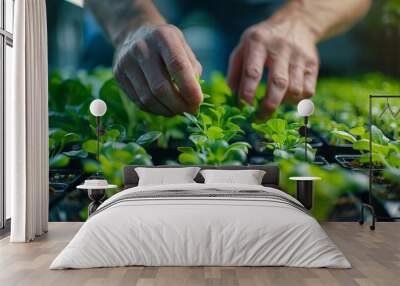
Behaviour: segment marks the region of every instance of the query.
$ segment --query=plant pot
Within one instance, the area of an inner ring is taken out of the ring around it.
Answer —
[[[315,132],[311,132],[311,133],[309,137],[310,140],[311,138],[311,142],[309,143],[311,147],[315,149],[319,149],[323,147],[324,146],[324,142],[315,134],[313,133]]]
[[[329,165],[329,163],[324,156],[318,155],[314,158],[316,159],[314,160],[313,164],[321,166]]]
[[[349,155],[359,155],[360,153],[356,150],[353,149],[352,144],[334,144],[330,143],[326,135],[324,134],[320,134],[320,137],[324,145],[324,147],[320,150],[320,154],[324,156],[329,162],[335,162],[336,160],[336,155],[348,154]]]
[[[381,200],[386,201],[400,200],[400,186],[394,183],[389,181],[384,178],[383,174],[384,168],[375,166],[372,170],[372,174],[373,176],[372,180],[373,186],[373,193],[376,198]],[[356,161],[362,156],[358,155],[337,155],[336,158],[337,162],[344,168],[354,171],[360,172],[369,177],[369,168],[368,164],[364,164],[359,166],[354,165],[354,161]]]
[[[367,164],[359,163],[359,159],[361,158],[361,155],[345,154],[346,155],[340,154],[342,155],[335,155],[335,159],[339,164],[341,167],[352,170],[356,171],[360,171],[364,172],[369,170],[369,165]],[[379,171],[382,172],[383,168],[379,166],[376,166],[371,169],[375,172]]]
[[[49,172],[49,206],[50,212],[54,206],[55,208],[58,203],[66,197],[68,193],[74,191],[78,185],[84,181],[88,175],[83,173],[82,170],[70,169],[51,169]]]

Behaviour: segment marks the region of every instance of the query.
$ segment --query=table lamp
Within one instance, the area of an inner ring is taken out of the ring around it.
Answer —
[[[304,117],[304,127],[305,147],[305,160],[308,161],[307,158],[307,148],[308,134],[307,130],[308,122],[308,117],[312,115],[314,111],[314,106],[313,102],[309,99],[302,99],[298,104],[297,108],[299,116]]]

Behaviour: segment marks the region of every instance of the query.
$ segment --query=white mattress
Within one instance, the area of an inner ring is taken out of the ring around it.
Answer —
[[[124,201],[114,204],[88,219],[73,239],[51,264],[49,269],[105,267],[136,265],[157,266],[278,266],[350,268],[350,264],[313,217],[288,204],[254,198],[187,198],[158,198]],[[255,189],[283,196],[298,203],[294,198],[276,189],[259,186],[223,184],[181,184],[177,185],[135,187],[119,193],[104,202],[100,208],[132,192],[175,190],[203,190],[207,188],[214,188],[218,190],[231,190]]]

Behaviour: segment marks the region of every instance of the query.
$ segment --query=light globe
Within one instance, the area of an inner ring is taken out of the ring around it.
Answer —
[[[313,102],[309,99],[304,99],[299,102],[297,107],[298,111],[298,114],[302,117],[307,117],[312,115],[314,111],[314,106]]]
[[[91,114],[97,117],[101,117],[102,116],[106,113],[107,109],[107,105],[106,104],[103,100],[99,99],[96,99],[92,101],[90,105],[90,110]]]

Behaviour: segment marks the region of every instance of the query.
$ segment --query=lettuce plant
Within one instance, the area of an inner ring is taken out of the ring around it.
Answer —
[[[82,151],[88,154],[83,161],[83,168],[86,173],[95,173],[100,170],[108,180],[117,185],[122,185],[122,171],[125,165],[135,164],[136,165],[152,165],[151,156],[146,151],[144,147],[158,139],[161,134],[158,132],[152,132],[146,133],[139,137],[136,141],[128,142],[120,142],[118,139],[119,135],[119,131],[114,129],[114,130],[108,130],[100,145],[100,151],[99,161],[90,158],[96,156],[97,150],[97,141],[92,139],[86,141],[82,143]]]
[[[63,130],[59,129],[51,129],[49,132],[49,167],[54,169],[55,168],[63,168],[68,166],[70,162],[71,155],[79,157],[83,157],[87,156],[87,154],[73,150],[69,151],[65,151],[73,144],[80,143],[81,139],[80,135],[71,132],[67,132]]]
[[[383,167],[400,168],[400,141],[392,141],[377,127],[374,124],[371,129],[372,133],[372,161],[375,167]],[[351,143],[354,150],[360,151],[361,155],[358,162],[362,165],[365,165],[369,163],[370,151],[370,135],[364,127],[357,127],[349,130],[348,132],[339,130],[332,131],[332,134]]]
[[[316,112],[311,119],[316,121],[322,118],[346,125],[349,129],[367,124],[369,112],[369,94],[400,94],[400,81],[378,73],[371,73],[359,77],[349,78],[332,78],[320,79],[318,83],[317,94],[313,99],[317,107]],[[374,101],[372,112],[374,117],[381,117],[376,122],[381,128],[385,134],[395,139],[399,139],[399,130],[398,119],[387,112],[383,116],[379,116],[387,104],[386,100]],[[400,99],[389,99],[390,103],[394,106],[400,106]],[[320,131],[326,133],[330,133],[329,125],[325,124],[326,130],[323,125]]]
[[[185,113],[185,117],[190,121],[190,125],[188,129],[190,133],[189,139],[194,146],[183,146],[177,148],[181,153],[178,158],[180,164],[222,165],[236,165],[246,163],[248,150],[251,146],[246,142],[238,141],[234,141],[238,136],[245,133],[236,122],[245,119],[238,108],[225,105],[217,106],[210,104],[202,104],[201,111],[197,116],[191,114]]]
[[[287,159],[294,156],[299,159],[304,159],[304,155],[305,141],[304,137],[300,136],[298,130],[301,125],[295,122],[289,123],[286,119],[274,118],[260,124],[254,123],[252,125],[253,129],[262,134],[265,140],[264,144],[266,149],[272,150],[274,157]],[[307,142],[308,154],[307,161],[314,161],[315,157],[315,152],[311,146]]]
[[[226,82],[225,78],[222,74],[218,72],[214,72],[211,77],[210,83],[203,80],[199,80],[203,94],[205,94],[205,102],[218,106],[225,104],[232,106],[237,105],[236,95],[232,91]]]

